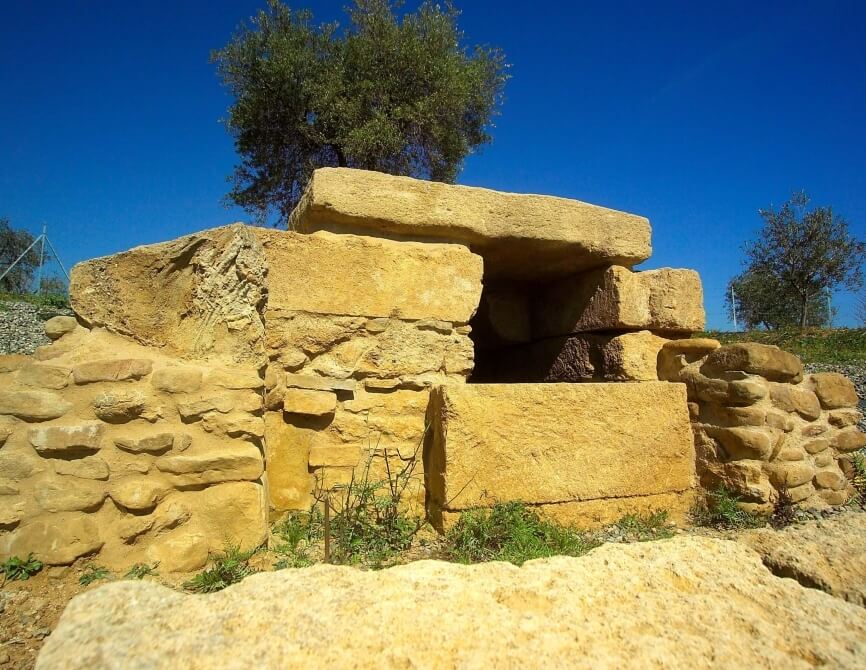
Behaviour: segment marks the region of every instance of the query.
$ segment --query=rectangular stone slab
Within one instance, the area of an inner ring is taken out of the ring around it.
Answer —
[[[685,491],[693,487],[695,458],[684,384],[650,382],[637,384],[561,384],[447,385],[435,387],[431,400],[432,435],[425,453],[428,492],[434,510],[459,510],[476,507],[489,507],[499,501],[521,501],[532,504],[542,504],[642,496]]]
[[[485,258],[485,277],[531,280],[565,276],[596,267],[614,264],[629,267],[649,258],[651,251],[649,222],[646,218],[569,199],[540,195],[504,193],[482,188],[452,185],[347,168],[323,168],[315,171],[302,200],[290,218],[289,228],[302,232],[324,230],[405,239],[432,239],[466,244]]]
[[[532,332],[534,338],[555,336],[581,332],[632,329],[680,333],[698,332],[704,329],[705,319],[701,281],[698,273],[692,270],[664,268],[650,271],[635,272],[620,266],[611,266],[553,282],[540,289],[533,299]]]

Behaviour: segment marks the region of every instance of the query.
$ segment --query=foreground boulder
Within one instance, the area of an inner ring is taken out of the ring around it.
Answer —
[[[675,540],[631,545],[605,545],[584,558],[555,558],[530,562],[521,568],[504,563],[463,566],[428,560],[373,573],[332,565],[260,574],[222,592],[207,596],[184,595],[158,585],[132,581],[107,585],[76,597],[69,605],[38,658],[36,668],[234,668],[253,661],[258,668],[456,668],[460,667],[581,668],[616,667],[736,668],[753,667],[803,668],[821,665],[837,668],[861,667],[866,656],[866,610],[769,573],[754,552],[734,542],[683,536]]]

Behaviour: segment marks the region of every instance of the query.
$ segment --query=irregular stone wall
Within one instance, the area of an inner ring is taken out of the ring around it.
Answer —
[[[698,476],[703,487],[709,491],[723,485],[742,499],[742,507],[758,513],[770,513],[781,489],[786,489],[793,502],[809,508],[844,504],[853,492],[846,474],[851,473],[851,453],[866,446],[866,437],[857,427],[862,415],[857,410],[858,399],[853,384],[844,376],[834,373],[803,374],[803,365],[797,357],[772,346],[751,343],[722,346],[716,340],[695,339],[668,342],[661,351],[658,364],[660,378],[686,383],[696,450]]]
[[[65,565],[84,555],[100,552],[100,563],[122,569],[136,562],[159,562],[162,571],[190,571],[204,566],[210,552],[222,551],[228,540],[250,549],[266,540],[266,507],[263,452],[262,381],[254,367],[185,363],[101,329],[87,330],[67,316],[47,322],[47,332],[61,335],[54,344],[38,349],[34,357],[0,357],[0,557],[33,553],[48,565]]]

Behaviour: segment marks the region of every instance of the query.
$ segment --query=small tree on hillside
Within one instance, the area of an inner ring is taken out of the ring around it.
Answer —
[[[4,273],[34,241],[34,237],[26,230],[22,229],[18,230],[12,228],[7,218],[0,218],[0,274]],[[33,281],[34,272],[40,265],[38,252],[35,248],[30,250],[0,282],[0,291],[10,293],[23,293],[27,291]]]
[[[735,314],[737,324],[746,329],[762,328],[772,330],[800,325],[799,317],[800,309],[798,298],[783,287],[773,277],[746,271],[730,280],[726,292],[726,307],[729,313]],[[836,312],[829,307],[830,292],[823,292],[810,298],[808,309],[808,327],[822,327],[829,326]]]
[[[400,20],[395,14],[398,0],[356,0],[347,10],[350,24],[341,32],[337,23],[314,26],[311,11],[290,9],[277,0],[269,0],[269,7],[240,29],[227,46],[211,54],[222,80],[236,98],[228,113],[227,125],[241,159],[232,178],[234,186],[227,198],[264,219],[271,209],[288,218],[315,167],[349,166],[452,183],[470,151],[490,141],[491,118],[498,113],[507,76],[504,56],[498,49],[479,47],[467,51],[456,23],[459,14],[448,1],[443,8],[428,1]]]
[[[862,266],[866,257],[866,244],[850,235],[845,219],[835,214],[830,207],[808,208],[809,200],[805,193],[797,193],[777,211],[770,209],[759,211],[764,224],[757,240],[747,243],[745,249],[747,257],[745,275],[755,281],[765,281],[764,293],[777,292],[776,301],[781,307],[789,303],[796,312],[796,322],[802,329],[810,324],[810,309],[816,299],[829,294],[841,287],[855,290],[863,284]],[[766,301],[773,301],[770,293]]]

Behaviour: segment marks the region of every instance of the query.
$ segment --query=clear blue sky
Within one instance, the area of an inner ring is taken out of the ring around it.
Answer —
[[[458,0],[468,40],[502,46],[513,68],[502,116],[497,121],[494,143],[468,160],[459,182],[507,190],[556,194],[647,215],[653,224],[654,257],[642,267],[694,267],[703,276],[710,327],[728,327],[722,299],[727,280],[740,269],[741,245],[759,228],[758,208],[783,202],[796,189],[806,189],[817,204],[831,204],[848,218],[856,235],[866,238],[866,2],[693,2],[518,2],[514,0]],[[48,0],[36,3],[4,2],[0,13],[0,215],[36,232],[43,222],[66,264],[249,217],[220,203],[235,159],[232,142],[219,121],[229,103],[208,60],[209,51],[225,44],[236,25],[263,2],[236,0],[125,2]],[[312,8],[323,21],[340,17],[345,0],[291,3]],[[839,324],[854,324],[853,297],[838,295]]]

